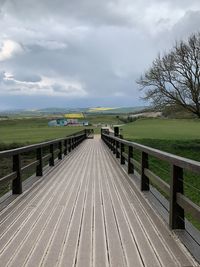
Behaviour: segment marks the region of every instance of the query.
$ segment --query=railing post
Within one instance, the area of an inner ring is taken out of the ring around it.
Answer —
[[[113,141],[110,137],[110,150],[113,151]]]
[[[76,148],[77,144],[77,137],[74,137],[74,148]]]
[[[116,154],[116,140],[113,140],[113,154]]]
[[[64,154],[66,157],[67,153],[68,140],[64,140]]]
[[[128,148],[128,173],[131,174],[129,173],[134,173],[134,168],[132,162],[131,164],[131,160],[133,157],[133,148],[134,147],[130,146]]]
[[[70,153],[72,149],[72,139],[71,137],[68,141],[68,147],[69,145],[68,150]]]
[[[109,136],[109,147],[112,152],[112,140]]]
[[[51,156],[49,160],[49,164],[50,166],[54,166],[54,144],[51,144],[50,146],[50,150]]]
[[[110,137],[107,137],[107,141],[110,151],[112,147],[111,145],[111,141]]]
[[[74,137],[74,148],[78,147],[77,146],[77,137]]]
[[[74,148],[78,147],[77,146],[77,137],[75,135],[74,140]]]
[[[176,201],[176,197],[177,193],[179,193],[183,194],[184,189],[183,188],[183,169],[177,166],[173,165],[172,168],[172,174],[170,186],[170,213],[169,224],[171,229],[183,229],[185,228],[184,213],[184,209],[179,206]]]
[[[119,143],[120,142],[116,141],[116,158],[120,158],[119,147]]]
[[[112,146],[112,148],[111,149],[114,154],[114,141],[115,140],[111,139],[112,144],[111,142]]]
[[[116,126],[114,128],[114,136],[117,137],[119,136],[119,128],[120,127]]]
[[[36,176],[42,176],[43,174],[43,166],[42,153],[42,149],[40,146],[38,149],[37,147],[36,154],[36,158],[38,161],[39,162],[36,168]]]
[[[58,144],[59,151],[58,158],[60,160],[62,160],[62,142],[61,140]]]
[[[13,172],[16,172],[17,176],[16,179],[13,180],[12,185],[12,193],[15,194],[21,194],[22,192],[22,187],[21,170],[21,155],[19,154],[13,156]]]
[[[148,178],[144,173],[145,168],[149,169],[147,168],[149,167],[148,164],[149,166],[148,161],[148,154],[146,152],[142,152],[141,167],[141,190],[144,191],[149,191],[149,180]]]
[[[123,166],[125,163],[125,159],[123,155],[124,150],[125,152],[125,147],[123,143],[121,143],[120,146],[120,162]]]

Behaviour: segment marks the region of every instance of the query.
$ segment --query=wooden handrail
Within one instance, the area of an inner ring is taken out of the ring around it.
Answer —
[[[193,160],[189,159],[166,152],[156,149],[146,146],[133,142],[126,140],[113,136],[107,135],[109,134],[102,133],[103,136],[112,137],[112,140],[115,140],[127,146],[130,146],[141,151],[145,152],[150,155],[155,157],[161,160],[166,161],[169,163],[172,163],[179,167],[198,173],[200,173],[200,162]]]
[[[93,129],[86,129],[81,131],[80,131],[64,138],[61,138],[49,141],[31,145],[18,148],[4,151],[0,151],[0,158],[8,157],[12,157],[13,168],[13,172],[3,177],[0,177],[0,185],[6,182],[12,181],[12,190],[13,194],[22,194],[22,173],[34,167],[36,168],[36,176],[43,176],[43,161],[48,158],[49,162],[49,166],[54,166],[55,162],[55,157],[54,159],[55,154],[59,154],[57,156],[60,161],[63,157],[63,145],[64,147],[64,155],[66,155],[70,152],[76,147],[92,133],[93,133]],[[36,151],[36,160],[33,162],[25,166],[21,166],[21,153],[31,152]],[[43,149],[48,147],[49,151],[48,155],[43,155]],[[57,146],[57,149],[53,148]]]
[[[160,189],[168,195],[170,200],[169,220],[170,228],[173,229],[185,229],[185,216],[184,211],[189,212],[196,220],[200,221],[200,207],[189,199],[184,196],[183,189],[183,170],[188,170],[200,174],[200,162],[193,160],[174,155],[166,152],[123,139],[113,135],[111,135],[107,129],[101,131],[101,138],[108,146],[112,151],[120,151],[120,160],[121,164],[125,164],[126,161],[128,166],[127,170],[129,174],[134,172],[135,167],[140,168],[141,172],[141,191],[148,191],[150,182],[157,185]],[[158,159],[167,162],[171,165],[171,174],[170,185],[165,182],[158,176],[152,172],[149,168],[149,155],[153,156]],[[133,158],[134,148],[141,152],[141,164],[134,159]],[[124,151],[126,146],[128,149],[128,154]]]
[[[30,151],[38,148],[45,147],[52,144],[57,144],[55,143],[61,142],[65,140],[69,140],[75,137],[77,138],[83,136],[85,133],[85,131],[82,131],[82,133],[78,132],[78,134],[75,133],[75,134],[68,136],[64,138],[61,138],[52,140],[45,142],[35,144],[21,147],[19,148],[9,150],[1,151],[0,152],[0,158],[12,156],[16,154],[29,152]],[[93,129],[86,129],[87,132]]]

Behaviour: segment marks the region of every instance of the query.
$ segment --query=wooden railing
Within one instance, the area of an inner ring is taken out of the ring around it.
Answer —
[[[199,162],[181,157],[165,152],[132,142],[123,139],[109,134],[108,130],[104,131],[104,129],[101,133],[102,139],[119,159],[120,159],[121,164],[127,163],[127,167],[128,173],[134,173],[134,169],[136,168],[140,170],[141,186],[141,191],[149,191],[151,182],[160,188],[165,194],[169,196],[169,224],[171,229],[185,229],[185,212],[191,214],[193,218],[200,222],[200,207],[184,195],[183,184],[184,180],[183,173],[184,170],[190,171],[194,173],[200,174],[200,162]],[[160,160],[167,162],[171,165],[171,171],[170,184],[167,183],[149,169],[149,157],[150,155]],[[141,162],[136,161],[133,157],[134,148],[141,152]]]
[[[84,140],[89,137],[93,133],[93,129],[85,129],[85,130],[77,132],[67,137],[32,145],[22,147],[15,149],[3,151],[0,151],[0,160],[3,158],[12,158],[12,172],[1,178],[0,179],[0,187],[7,182],[12,182],[12,194],[22,194],[22,174],[26,171],[32,168],[35,168],[36,176],[43,176],[43,161],[48,160],[50,166],[55,166],[55,154],[57,154],[58,160],[62,160],[63,156],[65,156],[69,153],[76,147]],[[36,153],[35,156],[36,160],[25,166],[21,167],[21,153],[33,152]],[[48,153],[46,155],[42,155],[44,150],[48,150]]]

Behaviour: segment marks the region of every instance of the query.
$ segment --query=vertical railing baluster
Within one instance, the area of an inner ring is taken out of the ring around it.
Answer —
[[[58,144],[59,151],[58,155],[58,159],[61,160],[62,160],[62,142],[61,140]]]
[[[177,204],[176,199],[177,193],[181,193],[182,194],[184,193],[183,178],[183,169],[180,167],[173,165],[172,166],[172,173],[170,187],[170,213],[169,224],[171,229],[183,229],[185,228],[184,213],[184,209]]]
[[[74,149],[76,146],[76,137],[74,137]]]
[[[36,176],[42,176],[43,174],[43,166],[42,151],[42,147],[40,147],[36,149],[36,159],[38,160],[38,164],[36,168]]]
[[[15,194],[21,194],[22,192],[22,186],[21,169],[21,155],[19,154],[13,156],[13,172],[16,172],[16,176],[17,175],[15,179],[13,180],[12,185],[12,193]]]
[[[124,158],[123,154],[125,150],[125,147],[123,143],[120,143],[120,162],[123,166],[125,163],[125,156]]]
[[[116,140],[113,140],[113,154],[116,154]]]
[[[54,164],[54,144],[50,144],[50,152],[51,156],[49,160],[49,164],[50,166],[54,166],[55,162]]]
[[[111,138],[112,142],[112,151],[114,154],[114,140],[112,139]]]
[[[120,158],[119,147],[119,141],[116,141],[116,158]]]
[[[132,162],[131,164],[131,160],[133,157],[133,148],[134,147],[130,146],[128,148],[128,172],[129,174],[134,173],[134,168]]]
[[[142,152],[141,167],[141,190],[144,191],[148,191],[149,189],[149,178],[146,176],[144,172],[145,168],[148,169],[149,165],[148,167],[149,163],[148,165],[148,154],[146,152]]]
[[[77,137],[74,137],[74,148],[76,148],[77,141]]]
[[[71,146],[72,142],[71,137],[68,141],[68,152],[71,152]]]
[[[67,153],[68,140],[64,140],[64,154],[66,157]]]

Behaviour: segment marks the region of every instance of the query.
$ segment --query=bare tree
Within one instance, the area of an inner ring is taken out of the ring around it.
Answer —
[[[187,42],[182,41],[177,43],[170,52],[161,57],[160,55],[153,61],[152,65],[149,69],[137,82],[145,92],[144,99],[149,100],[157,107],[163,107],[163,105],[177,105],[181,106],[196,115],[200,118],[200,33],[194,34],[189,38]]]

